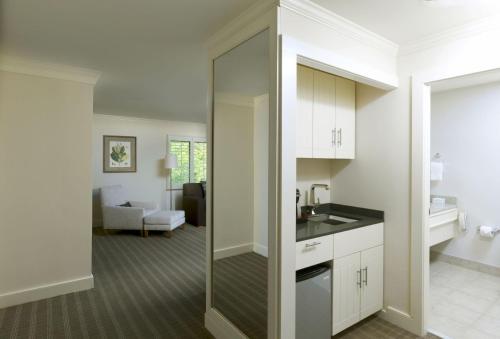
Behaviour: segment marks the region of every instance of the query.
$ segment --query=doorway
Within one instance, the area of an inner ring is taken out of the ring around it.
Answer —
[[[441,278],[447,279],[449,285],[450,279],[457,280],[457,276],[452,274],[448,276],[442,274],[446,271],[458,272],[466,281],[469,274],[477,274],[462,267],[455,268],[457,263],[464,263],[464,260],[456,260],[453,264],[448,256],[442,255],[443,249],[454,243],[455,236],[464,237],[463,233],[468,232],[472,236],[476,236],[477,226],[467,222],[467,218],[463,211],[456,207],[462,206],[456,196],[436,193],[443,193],[436,189],[437,184],[431,185],[431,178],[438,181],[446,171],[449,154],[443,154],[432,147],[433,138],[431,132],[433,107],[431,103],[434,90],[451,90],[464,87],[485,84],[500,79],[498,68],[469,74],[451,73],[430,73],[415,75],[412,80],[412,207],[411,225],[412,244],[412,289],[411,299],[415,313],[421,324],[421,334],[431,331],[450,337],[456,337],[457,333],[446,333],[435,329],[437,322],[431,323],[431,315],[439,310],[435,307],[442,307],[431,301],[439,299],[438,288],[431,292],[431,286],[436,286],[436,282]],[[450,210],[445,208],[454,205],[456,209],[455,216],[451,216],[452,220],[438,222],[435,218],[436,212],[445,218]],[[455,326],[463,330],[474,331],[474,322],[465,327]],[[447,235],[443,235],[440,228],[447,225],[453,225],[448,231]],[[438,245],[434,249],[438,254],[429,255],[431,245]],[[474,288],[471,283],[464,286],[470,289]],[[448,309],[448,313],[460,313]],[[441,174],[436,176],[436,167]],[[442,207],[442,211],[436,211],[437,207]],[[444,259],[448,259],[446,263],[441,263]],[[464,336],[463,331],[457,335]],[[461,147],[457,143],[454,147]]]

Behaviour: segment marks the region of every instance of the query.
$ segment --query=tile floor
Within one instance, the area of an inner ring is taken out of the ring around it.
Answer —
[[[500,339],[500,277],[491,275],[440,261],[431,261],[430,270],[430,286],[431,312],[429,324],[429,329],[445,338],[462,339],[484,339],[495,338]]]

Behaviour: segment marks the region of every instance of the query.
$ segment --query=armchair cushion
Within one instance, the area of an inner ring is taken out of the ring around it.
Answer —
[[[103,206],[103,224],[105,229],[142,229],[142,226],[144,214],[144,209],[135,207],[108,206]]]
[[[111,186],[106,186],[101,188],[101,200],[103,216],[103,227],[106,229],[126,229],[143,230],[143,218],[149,215],[156,213],[159,209],[158,204],[154,202],[149,202],[129,201],[125,199],[125,189],[120,185],[115,185]]]

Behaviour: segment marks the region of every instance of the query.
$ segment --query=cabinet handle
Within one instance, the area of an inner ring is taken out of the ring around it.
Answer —
[[[366,286],[367,286],[368,278],[368,267],[366,267],[363,269],[365,272],[365,279],[363,281],[365,285]]]
[[[357,273],[357,284],[360,289],[362,286],[361,270],[358,270]]]
[[[311,243],[306,243],[305,246],[306,248],[313,247],[314,247],[321,244],[321,242],[315,242]]]
[[[337,142],[336,132],[336,128],[332,130],[332,146],[335,146]]]
[[[338,131],[338,146],[341,147],[342,145],[342,129],[341,127]]]

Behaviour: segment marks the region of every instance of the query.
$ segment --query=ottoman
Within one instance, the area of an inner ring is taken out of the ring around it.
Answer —
[[[167,238],[171,236],[173,230],[180,226],[183,226],[185,222],[185,212],[181,210],[176,211],[159,211],[145,217],[144,220],[144,236],[147,237],[148,235],[148,231],[165,231]]]

